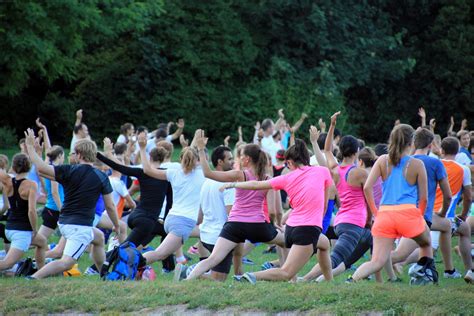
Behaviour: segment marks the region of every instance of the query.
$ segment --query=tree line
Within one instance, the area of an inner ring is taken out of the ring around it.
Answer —
[[[474,0],[404,0],[400,1],[310,0],[289,1],[285,0],[141,1],[87,0],[37,1],[14,0],[0,3],[0,100],[1,104],[0,127],[10,127],[18,136],[40,116],[58,142],[68,142],[76,108],[84,109],[84,119],[96,138],[118,134],[120,125],[127,121],[154,129],[157,123],[186,118],[186,131],[189,135],[195,128],[205,128],[211,138],[237,137],[237,126],[243,126],[245,136],[250,139],[256,120],[276,116],[277,109],[284,108],[290,122],[305,112],[310,116],[306,124],[316,123],[319,117],[327,118],[336,110],[342,110],[341,127],[344,133],[352,133],[370,142],[385,141],[395,119],[418,125],[416,109],[424,105],[429,118],[436,117],[438,132],[444,135],[451,115],[459,122],[462,118],[473,119],[474,67]]]

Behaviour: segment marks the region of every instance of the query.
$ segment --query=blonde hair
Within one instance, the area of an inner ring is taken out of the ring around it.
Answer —
[[[163,141],[159,141],[156,145],[157,148],[160,147],[166,150],[167,152],[167,153],[164,158],[164,159],[168,159],[171,158],[172,154],[174,150],[174,148],[173,144],[165,140],[161,140]]]
[[[410,125],[404,124],[398,124],[392,131],[390,135],[388,150],[389,161],[393,166],[397,166],[400,163],[402,154],[405,149],[412,144],[415,131]]]
[[[191,147],[185,147],[187,148],[183,149],[180,155],[180,159],[181,165],[185,174],[192,172],[194,170],[199,159],[199,156],[197,150]]]
[[[76,155],[80,155],[82,159],[86,162],[93,163],[96,161],[97,150],[97,146],[94,141],[86,139],[82,139],[77,141],[74,147],[74,151]]]

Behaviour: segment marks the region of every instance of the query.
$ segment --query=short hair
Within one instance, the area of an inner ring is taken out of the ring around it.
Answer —
[[[124,143],[119,143],[121,142],[114,144],[114,151],[116,155],[121,155],[125,153],[127,149],[127,145]]]
[[[231,150],[229,147],[221,145],[215,148],[211,156],[211,160],[212,164],[214,167],[215,169],[218,165],[218,161],[220,160],[224,160],[225,158],[225,152],[231,152]]]
[[[423,128],[421,128],[415,132],[415,137],[414,144],[416,149],[422,149],[426,148],[432,143],[434,139],[434,135],[430,130]]]
[[[326,138],[327,138],[327,133],[325,132],[326,133],[321,133],[318,138],[317,142],[320,149],[323,150],[324,150]]]
[[[131,123],[127,123],[123,124],[120,128],[121,135],[122,134],[126,134],[128,130],[132,129],[135,126]]]
[[[379,157],[385,154],[388,154],[388,145],[385,143],[378,143],[380,144],[376,144],[374,148],[375,154]]]
[[[335,128],[334,131],[334,138],[339,137],[337,136],[342,137],[342,132],[337,128]]]
[[[21,138],[19,141],[18,145],[21,146],[23,144],[25,144],[26,140],[25,138]]]
[[[145,126],[138,126],[136,130],[137,134],[141,134],[140,133],[148,131],[148,128]]]
[[[154,147],[150,152],[150,157],[151,161],[155,162],[159,162],[161,163],[167,158],[168,152],[164,147]]]
[[[8,169],[9,161],[8,157],[6,155],[0,154],[0,169]]]
[[[445,138],[444,138],[441,143],[441,147],[445,154],[450,155],[455,155],[459,152],[459,148],[460,146],[459,141],[457,138],[450,136]]]
[[[272,120],[268,118],[267,118],[262,121],[261,127],[264,131],[271,127],[274,124]]]
[[[458,138],[460,139],[467,134],[469,134],[469,131],[465,130],[461,130],[463,131],[458,132]]]
[[[91,140],[87,139],[81,139],[76,142],[74,147],[74,151],[77,155],[81,155],[81,158],[85,161],[90,163],[94,163],[96,160],[97,150],[97,146],[95,142]]]
[[[168,135],[167,131],[165,130],[167,129],[163,129],[162,128],[158,129],[155,133],[155,138],[158,139],[163,139],[167,137]]]
[[[12,162],[12,168],[15,173],[19,174],[29,172],[31,168],[31,163],[29,158],[27,155],[20,153],[14,155]]]
[[[62,153],[64,156],[64,151],[63,147],[56,145],[54,146],[53,146],[48,150],[47,154],[46,154],[50,161],[50,162],[54,162]]]

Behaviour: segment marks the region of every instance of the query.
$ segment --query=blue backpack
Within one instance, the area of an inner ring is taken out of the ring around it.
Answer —
[[[146,264],[146,260],[136,248],[134,244],[130,242],[125,242],[120,245],[108,253],[100,274],[102,279],[111,281],[122,280],[135,280],[139,270],[144,268]]]

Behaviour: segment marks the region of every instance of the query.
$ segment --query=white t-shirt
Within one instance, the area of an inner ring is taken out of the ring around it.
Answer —
[[[466,166],[470,166],[471,165],[471,161],[467,155],[463,152],[459,152],[455,157],[455,161],[462,165]]]
[[[271,135],[269,136],[263,137],[262,141],[261,142],[262,149],[266,152],[271,156],[272,162],[274,164],[276,164],[276,155],[278,151],[278,150],[282,149],[282,145],[274,141],[273,137]]]
[[[152,138],[147,141],[146,152],[149,153],[152,149],[156,148],[155,139],[156,138]],[[172,142],[172,135],[168,135],[164,140],[170,143]]]
[[[77,138],[75,134],[73,132],[73,136],[71,141],[70,150],[71,153],[74,152],[74,148],[76,141],[77,143]]]
[[[160,168],[167,169],[180,169],[181,167],[180,163],[176,162],[167,162],[160,164]],[[167,207],[167,203],[166,198],[163,202],[162,209],[160,213],[159,218],[163,219],[165,217],[166,207]]]
[[[228,216],[226,206],[230,206],[234,204],[235,196],[235,189],[224,190],[222,193],[220,189],[224,184],[207,178],[201,188],[200,197],[201,208],[203,213],[203,221],[200,227],[200,238],[202,242],[212,245],[215,245],[223,226],[226,222]]]
[[[117,206],[120,200],[120,198],[124,198],[129,195],[128,190],[126,186],[120,179],[120,178],[113,177],[109,177],[109,180],[113,190],[112,195],[113,201],[116,206]]]
[[[167,180],[171,183],[173,195],[173,205],[169,213],[171,215],[182,216],[197,221],[200,203],[200,191],[205,179],[202,169],[198,167],[186,175],[182,169],[167,169],[166,172]]]
[[[126,143],[127,141],[126,137],[124,135],[120,134],[117,139],[116,143]]]

